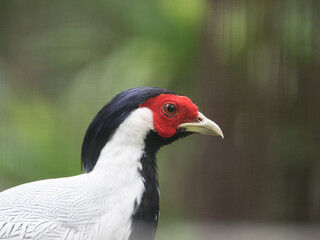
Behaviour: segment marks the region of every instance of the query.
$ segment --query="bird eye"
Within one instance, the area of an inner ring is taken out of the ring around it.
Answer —
[[[163,110],[164,114],[168,117],[174,117],[177,113],[177,109],[176,105],[169,103],[168,103],[163,106]]]

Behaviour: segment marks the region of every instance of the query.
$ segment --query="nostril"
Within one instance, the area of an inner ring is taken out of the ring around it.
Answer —
[[[203,120],[203,118],[199,117],[197,118],[197,122],[202,122]]]

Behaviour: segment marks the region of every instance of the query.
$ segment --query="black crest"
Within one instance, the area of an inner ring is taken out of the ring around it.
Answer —
[[[129,115],[132,111],[138,108],[140,104],[151,98],[161,94],[175,94],[175,93],[162,88],[146,87],[140,87],[136,88],[133,88],[120,93],[116,96],[100,110],[91,123],[88,128],[85,135],[83,142],[81,155],[82,169],[85,169],[85,172],[89,172],[93,170],[102,149],[115,131],[119,126]]]

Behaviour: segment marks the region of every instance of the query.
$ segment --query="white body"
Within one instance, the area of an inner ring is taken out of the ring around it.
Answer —
[[[111,139],[102,150],[97,163],[92,172],[72,177],[39,181],[21,185],[0,193],[0,239],[69,240],[125,240],[129,238],[131,231],[131,217],[134,210],[134,202],[140,203],[144,188],[144,180],[138,172],[142,167],[139,161],[143,153],[145,136],[153,127],[153,119],[151,110],[144,108],[139,108],[133,112],[119,127]]]

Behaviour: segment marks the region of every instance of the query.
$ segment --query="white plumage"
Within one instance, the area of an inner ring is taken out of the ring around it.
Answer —
[[[127,90],[117,95],[99,111],[88,128],[82,146],[82,165],[87,173],[72,177],[39,181],[18,186],[0,193],[0,239],[22,240],[26,239],[41,240],[153,240],[157,228],[159,211],[159,195],[157,171],[156,153],[160,148],[194,132],[223,137],[221,129],[213,122],[200,113],[197,106],[187,97],[178,95],[167,90],[158,88],[142,87]]]
[[[153,119],[151,110],[144,108],[138,108],[121,124],[113,136],[102,150],[95,169],[89,173],[67,178],[44,180],[21,185],[0,193],[0,239],[68,240],[91,240],[107,239],[124,240],[129,238],[131,230],[131,217],[134,210],[135,200],[139,205],[144,189],[143,179],[139,173],[141,166],[138,160],[142,156],[145,143],[144,142],[146,135],[153,127]]]

